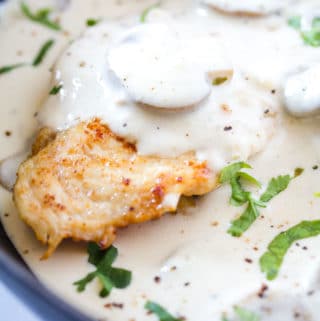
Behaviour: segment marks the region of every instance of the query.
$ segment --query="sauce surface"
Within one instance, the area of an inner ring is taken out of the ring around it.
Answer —
[[[223,313],[231,317],[234,304],[259,313],[263,321],[317,320],[320,300],[319,255],[320,238],[305,240],[293,245],[286,257],[279,276],[274,282],[267,282],[257,262],[274,236],[303,220],[319,219],[320,201],[313,194],[319,191],[320,135],[318,118],[295,119],[283,113],[285,103],[298,115],[319,107],[319,95],[312,80],[319,78],[320,49],[306,46],[297,31],[287,25],[287,18],[313,10],[318,1],[296,1],[280,14],[256,18],[227,15],[211,9],[220,1],[206,1],[207,5],[194,1],[164,1],[148,14],[146,23],[139,23],[141,13],[155,2],[149,1],[129,1],[77,0],[68,3],[51,1],[27,1],[31,8],[54,7],[65,32],[58,33],[28,20],[20,13],[18,1],[12,1],[6,6],[0,25],[0,66],[32,60],[43,43],[49,39],[55,39],[55,44],[38,68],[27,66],[0,76],[1,126],[2,132],[0,158],[4,159],[27,150],[38,127],[47,126],[60,130],[70,127],[79,120],[99,116],[117,133],[136,142],[140,154],[176,155],[194,148],[199,158],[207,159],[214,169],[220,169],[229,162],[250,158],[254,176],[265,182],[279,174],[290,174],[299,166],[306,171],[290,184],[289,188],[271,202],[253,226],[240,238],[233,238],[226,232],[230,223],[242,210],[229,205],[230,187],[226,186],[196,201],[194,206],[159,220],[120,231],[116,243],[120,255],[115,265],[129,269],[133,272],[133,281],[128,289],[113,291],[110,297],[103,299],[98,298],[98,283],[91,283],[83,294],[77,293],[72,283],[91,271],[84,244],[65,242],[48,261],[39,261],[44,249],[36,240],[32,232],[20,221],[9,192],[1,189],[1,219],[8,234],[25,261],[44,284],[85,313],[101,320],[156,320],[155,316],[147,315],[143,307],[147,300],[157,301],[175,315],[194,321],[220,320]],[[159,65],[150,70],[143,64],[157,55],[159,45],[147,32],[155,33],[162,39]],[[151,87],[159,86],[158,95],[150,94],[146,88],[146,80],[154,81]],[[64,85],[59,95],[47,97],[52,87],[60,83]],[[106,20],[93,27],[86,28],[87,18]],[[227,78],[226,82],[215,87],[211,84],[217,76]],[[301,82],[308,84],[309,95],[301,95]],[[203,58],[201,66],[193,66],[193,55]],[[180,90],[182,81],[186,90],[170,96],[170,89]],[[230,116],[221,106],[236,106]],[[161,72],[163,84],[159,83],[153,72]],[[111,307],[106,303],[122,303],[124,308]],[[268,289],[263,297],[258,296],[266,284]],[[198,84],[193,93],[189,90],[195,80]],[[140,59],[140,47],[148,49]],[[128,49],[132,60],[124,61]],[[268,7],[261,11],[262,16],[270,12]],[[214,51],[211,61],[206,49]],[[128,85],[122,81],[130,77]],[[294,94],[284,94],[293,90]]]

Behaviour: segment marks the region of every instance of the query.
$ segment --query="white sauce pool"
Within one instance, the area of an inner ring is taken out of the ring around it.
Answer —
[[[195,207],[173,216],[169,215],[160,220],[136,226],[120,231],[115,244],[121,254],[114,265],[133,270],[133,283],[125,290],[114,290],[109,298],[101,299],[97,296],[99,284],[93,282],[82,295],[77,293],[72,283],[90,272],[85,245],[66,241],[48,261],[39,261],[44,250],[32,233],[19,219],[9,192],[0,190],[1,220],[9,236],[29,266],[44,284],[83,312],[100,320],[143,321],[156,320],[155,316],[147,314],[143,307],[147,300],[157,301],[176,316],[185,316],[188,321],[219,321],[225,311],[231,319],[233,305],[245,307],[260,315],[262,321],[319,320],[320,288],[320,238],[307,239],[292,247],[287,255],[277,280],[268,283],[260,271],[258,261],[270,241],[282,231],[304,220],[315,220],[320,218],[320,200],[313,196],[320,188],[320,170],[313,166],[320,165],[320,131],[318,118],[294,119],[282,112],[286,101],[285,84],[289,79],[320,63],[320,49],[306,46],[297,31],[287,25],[287,17],[316,8],[318,1],[294,1],[282,14],[253,18],[224,15],[197,1],[162,1],[161,6],[148,14],[146,23],[141,26],[139,18],[143,10],[155,2],[145,0],[133,1],[76,0],[65,7],[55,1],[31,1],[27,3],[34,9],[49,6],[56,8],[64,32],[58,33],[26,19],[19,11],[18,1],[9,1],[0,24],[0,66],[32,60],[42,44],[49,39],[55,39],[55,44],[38,68],[28,66],[0,76],[0,113],[1,143],[0,160],[23,151],[40,124],[58,129],[68,128],[81,119],[99,116],[116,132],[135,141],[141,154],[175,155],[194,148],[199,158],[208,160],[213,168],[221,168],[229,161],[242,160],[262,151],[248,161],[254,168],[253,175],[265,183],[275,175],[291,173],[297,167],[305,168],[304,174],[292,182],[289,188],[270,203],[256,222],[241,238],[233,238],[226,232],[230,223],[242,210],[228,205],[230,191],[228,185],[198,200]],[[160,57],[165,62],[148,70],[144,63],[155,55],[157,42],[141,57],[137,54],[147,39],[148,26],[167,26],[179,31],[160,31],[164,40]],[[320,90],[311,81],[309,100],[295,92],[290,98],[299,113],[317,104]],[[152,88],[160,85],[153,72],[161,72],[164,85],[159,87],[158,95],[150,95],[145,86],[146,80],[154,81]],[[128,48],[122,45],[121,38],[128,30],[141,39]],[[100,24],[86,30],[86,18],[106,19]],[[64,85],[59,95],[47,97],[51,87],[60,83]],[[219,86],[210,86],[214,77],[228,77],[227,81]],[[123,50],[130,50],[132,60],[122,64]],[[106,303],[123,303],[123,309],[105,307]],[[269,286],[263,299],[257,295],[265,283]],[[180,91],[182,81],[186,90],[170,96],[170,87]],[[202,57],[201,66],[192,64],[194,55]],[[204,50],[215,48],[211,65],[210,55]],[[226,115],[226,106],[236,106]],[[128,86],[123,81],[124,77],[131,77]],[[219,5],[219,1],[205,1],[210,4]],[[220,5],[227,6],[230,1],[220,1]],[[260,14],[275,10],[267,7]],[[153,280],[156,276],[161,278],[159,284]],[[172,63],[172,69],[162,69]],[[191,91],[194,80],[198,85]],[[143,30],[136,33],[135,26]],[[251,1],[244,1],[250,8]],[[108,29],[108,37],[102,38]],[[253,11],[261,10],[254,5]]]

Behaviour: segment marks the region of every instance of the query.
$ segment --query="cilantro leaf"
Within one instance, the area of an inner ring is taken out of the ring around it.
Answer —
[[[259,181],[249,174],[245,172],[238,172],[238,176],[244,180],[258,187],[261,187],[261,183]]]
[[[246,309],[236,306],[234,307],[234,311],[239,321],[260,321],[260,316]],[[227,317],[223,316],[221,321],[229,321],[229,319]]]
[[[259,181],[249,174],[241,171],[244,168],[251,168],[251,166],[243,162],[237,162],[222,169],[219,179],[220,183],[230,183],[232,192],[230,200],[230,204],[234,206],[241,206],[247,203],[247,207],[240,217],[231,222],[231,225],[227,232],[235,237],[240,237],[243,233],[249,229],[249,228],[260,215],[259,208],[265,208],[267,203],[277,195],[287,188],[290,182],[294,178],[299,176],[305,171],[301,168],[296,168],[293,178],[288,175],[280,176],[271,179],[265,192],[261,195],[260,199],[254,199],[251,192],[246,191],[241,184],[241,179],[259,187],[262,187]]]
[[[57,85],[59,86],[54,86],[49,93],[49,95],[57,95],[59,93],[63,86],[61,85]]]
[[[40,49],[38,53],[34,59],[32,63],[32,66],[37,66],[42,63],[43,60],[45,56],[50,49],[53,45],[54,44],[54,40],[50,39],[51,40],[46,41]]]
[[[140,17],[140,21],[141,23],[145,23],[147,19],[147,17],[151,11],[159,7],[161,3],[160,0],[159,2],[153,5],[152,5],[144,10],[141,15]]]
[[[111,281],[109,277],[102,273],[99,273],[99,271],[96,275],[98,278],[102,286],[102,288],[99,294],[99,296],[103,298],[107,297],[111,293],[112,289],[114,286],[113,282]]]
[[[145,309],[152,313],[156,314],[159,319],[159,321],[182,321],[181,319],[173,317],[170,313],[166,311],[163,307],[156,303],[151,301],[148,301],[145,305]]]
[[[86,21],[86,25],[89,27],[91,27],[97,25],[100,21],[100,19],[88,18]]]
[[[231,179],[230,183],[232,191],[231,197],[230,200],[230,204],[234,206],[240,206],[246,203],[248,200],[250,196],[250,192],[245,191],[241,185],[240,181],[240,177],[236,177]]]
[[[237,177],[238,172],[242,169],[244,168],[251,169],[251,166],[244,162],[237,162],[223,168],[220,174],[220,183],[227,183],[231,181],[231,179]]]
[[[22,12],[26,17],[35,22],[43,25],[51,29],[58,31],[62,30],[61,29],[60,25],[58,23],[49,20],[49,16],[52,11],[51,9],[47,8],[45,8],[41,9],[34,13],[32,13],[30,9],[26,3],[25,2],[21,2],[20,7]]]
[[[320,17],[315,17],[312,22],[312,26],[311,26],[310,30],[302,30],[301,27],[301,17],[299,16],[293,16],[295,17],[291,17],[288,21],[288,24],[295,29],[299,31],[300,31],[301,36],[305,43],[306,44],[315,47],[319,47],[320,45]]]
[[[288,25],[292,27],[297,30],[300,30],[301,26],[301,17],[299,16],[293,16],[288,19]]]
[[[93,279],[98,278],[102,286],[100,293],[100,297],[105,297],[109,295],[114,287],[121,289],[125,288],[131,283],[132,275],[130,271],[123,269],[111,267],[118,255],[118,250],[114,246],[110,246],[107,250],[101,250],[97,244],[93,243],[88,243],[88,262],[95,266],[96,266],[96,270],[88,274],[82,279],[73,283],[77,288],[77,292],[83,292],[86,288],[86,287]]]
[[[284,176],[280,176],[271,179],[265,192],[261,195],[260,200],[260,201],[264,202],[268,202],[276,196],[287,188],[291,180],[291,179],[290,175],[286,175]]]
[[[267,250],[264,254],[260,259],[260,263],[261,271],[266,273],[268,280],[273,280],[277,277],[285,256],[285,255],[293,243],[299,240],[314,237],[320,235],[320,220],[313,221],[304,221],[299,224],[276,236],[273,240],[269,245]]]
[[[124,269],[116,268],[111,268],[109,275],[110,279],[116,288],[121,289],[123,289],[130,285],[131,281],[131,273],[128,273],[128,271]]]
[[[239,318],[240,321],[259,321],[260,319],[260,317],[256,314],[250,311],[240,307],[235,306],[234,310],[236,314]]]
[[[255,200],[250,196],[249,195],[248,205],[246,209],[242,215],[237,219],[233,221],[232,222],[230,228],[228,229],[228,233],[235,237],[241,237],[243,233],[249,229],[249,228],[259,216],[260,214],[258,209],[259,205],[261,207],[265,207],[265,205]]]
[[[73,283],[77,288],[78,293],[79,292],[83,292],[86,288],[87,284],[88,284],[95,278],[97,273],[95,272],[94,272],[87,274],[84,278],[77,281]]]
[[[240,182],[241,179],[260,187],[261,185],[256,179],[249,174],[245,172],[239,171],[244,168],[251,168],[251,166],[243,162],[239,162],[230,165],[226,167],[221,171],[220,178],[220,182],[223,183],[229,182],[232,190],[232,194],[230,200],[230,204],[236,206],[240,206],[246,203],[249,199],[251,193],[244,190]]]
[[[3,74],[11,72],[11,71],[24,66],[27,64],[23,63],[19,63],[17,64],[9,65],[1,67],[0,68],[0,74]]]

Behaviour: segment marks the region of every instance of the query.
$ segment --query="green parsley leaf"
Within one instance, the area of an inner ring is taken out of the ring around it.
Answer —
[[[250,196],[250,192],[245,191],[242,186],[240,182],[240,177],[236,177],[231,179],[230,183],[232,191],[231,197],[230,200],[230,204],[234,206],[240,206],[246,203],[248,200]]]
[[[269,183],[267,188],[260,198],[260,201],[264,202],[268,202],[276,196],[287,188],[291,180],[291,179],[290,175],[286,175],[284,176],[279,176],[276,178],[272,178]]]
[[[300,30],[301,26],[301,17],[299,16],[294,16],[290,18],[289,17],[288,24],[288,25],[292,27],[297,30]]]
[[[313,47],[319,47],[320,45],[320,27],[317,27],[313,26],[313,28],[309,31],[305,31],[301,33],[302,35],[302,37],[305,43]]]
[[[251,169],[251,166],[244,162],[237,162],[223,168],[220,174],[220,180],[219,178],[220,183],[229,183],[233,178],[237,177],[239,171],[244,168]]]
[[[156,314],[159,319],[159,321],[181,321],[183,320],[174,317],[161,306],[155,302],[149,301],[145,304],[145,309],[155,314]]]
[[[140,17],[140,21],[141,23],[145,23],[147,19],[147,17],[151,11],[159,7],[161,3],[160,0],[159,2],[153,5],[152,5],[144,10],[141,15]]]
[[[20,7],[22,12],[26,17],[35,22],[43,25],[51,29],[59,31],[61,28],[59,24],[53,21],[49,21],[49,16],[52,11],[51,9],[47,8],[45,8],[41,9],[34,13],[32,13],[30,9],[26,3],[25,2],[21,2]]]
[[[259,181],[249,174],[245,172],[238,172],[238,176],[244,180],[260,188],[261,187],[261,183]]]
[[[234,311],[237,317],[237,320],[242,321],[260,321],[260,316],[246,309],[236,306],[234,307]],[[229,319],[227,317],[223,316],[221,321],[229,321]]]
[[[233,221],[232,222],[230,228],[228,229],[228,233],[235,237],[241,237],[243,233],[249,229],[249,228],[255,221],[259,216],[260,214],[258,208],[259,207],[265,207],[265,205],[253,199],[250,194],[247,207],[243,214],[237,219]]]
[[[88,18],[86,21],[86,25],[89,27],[91,27],[97,25],[100,21],[100,19]]]
[[[121,289],[125,288],[131,283],[132,275],[130,271],[123,269],[111,267],[118,255],[118,251],[115,247],[111,246],[106,250],[101,250],[97,244],[93,243],[89,243],[88,248],[88,262],[96,266],[96,271],[90,273],[82,279],[73,283],[77,288],[77,292],[83,292],[86,288],[86,287],[93,279],[98,278],[102,286],[100,293],[100,297],[105,297],[109,295],[114,287]]]
[[[57,95],[59,93],[63,86],[61,85],[57,86],[54,86],[49,93],[51,95]]]
[[[318,17],[314,18],[312,22],[312,26],[310,30],[301,30],[301,17],[299,16],[293,16],[295,17],[291,17],[288,21],[288,24],[295,29],[299,31],[300,31],[302,39],[303,39],[306,44],[315,47],[319,47],[320,45],[320,17]]]
[[[214,86],[218,86],[226,82],[228,79],[227,77],[218,77],[214,79],[213,78],[212,85]]]
[[[45,56],[50,49],[53,45],[54,44],[54,40],[51,39],[49,40],[43,44],[43,45],[40,49],[38,53],[32,63],[33,66],[37,66],[42,63],[43,60]]]
[[[287,188],[292,178],[288,175],[280,176],[271,179],[266,190],[258,200],[252,197],[252,193],[245,190],[241,184],[241,179],[256,186],[261,188],[261,183],[249,174],[241,171],[244,168],[251,168],[251,166],[243,162],[238,162],[225,167],[221,172],[219,179],[220,183],[230,183],[232,191],[230,200],[230,204],[234,206],[241,206],[247,203],[247,207],[240,217],[231,222],[231,225],[227,232],[235,237],[240,237],[243,233],[249,229],[249,228],[260,215],[259,208],[266,208],[266,203]],[[305,171],[301,168],[297,168],[293,178],[300,176]]]
[[[23,63],[19,63],[17,64],[9,65],[1,67],[0,68],[0,75],[3,74],[8,73],[14,70],[24,66],[27,64]]]
[[[250,311],[240,307],[235,307],[234,310],[240,321],[259,321],[260,319],[260,317],[256,314]]]
[[[232,190],[232,194],[230,200],[230,204],[236,206],[240,206],[246,203],[249,199],[250,193],[244,190],[240,182],[241,179],[246,181],[254,185],[261,186],[261,184],[253,177],[249,173],[239,171],[244,168],[251,168],[251,166],[243,162],[238,162],[225,167],[222,171],[220,175],[220,182],[222,183],[229,182],[231,186]]]
[[[91,272],[93,273],[86,274],[88,275],[84,278],[80,280],[73,283],[73,284],[77,286],[77,291],[79,292],[83,292],[85,289],[88,283],[89,283],[95,278],[97,274],[96,272]]]
[[[260,263],[261,271],[266,273],[268,280],[273,280],[277,277],[285,256],[285,255],[293,243],[299,240],[314,237],[320,235],[320,220],[313,221],[304,221],[297,225],[291,228],[286,231],[281,233],[273,239],[273,241],[269,244],[267,252],[260,258]]]

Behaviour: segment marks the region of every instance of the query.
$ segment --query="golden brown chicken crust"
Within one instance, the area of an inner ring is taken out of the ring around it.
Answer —
[[[217,186],[217,176],[207,166],[205,162],[198,162],[193,152],[187,153],[176,158],[163,158],[138,155],[134,145],[128,143],[114,134],[97,119],[87,123],[82,123],[57,135],[52,141],[43,137],[38,140],[38,147],[34,149],[35,155],[23,163],[19,168],[17,181],[14,190],[14,199],[22,219],[33,228],[38,239],[49,246],[44,258],[50,256],[64,238],[97,242],[103,247],[107,247],[114,241],[116,228],[157,218],[167,212],[176,211],[179,196],[203,195]],[[46,146],[39,151],[39,146]]]

